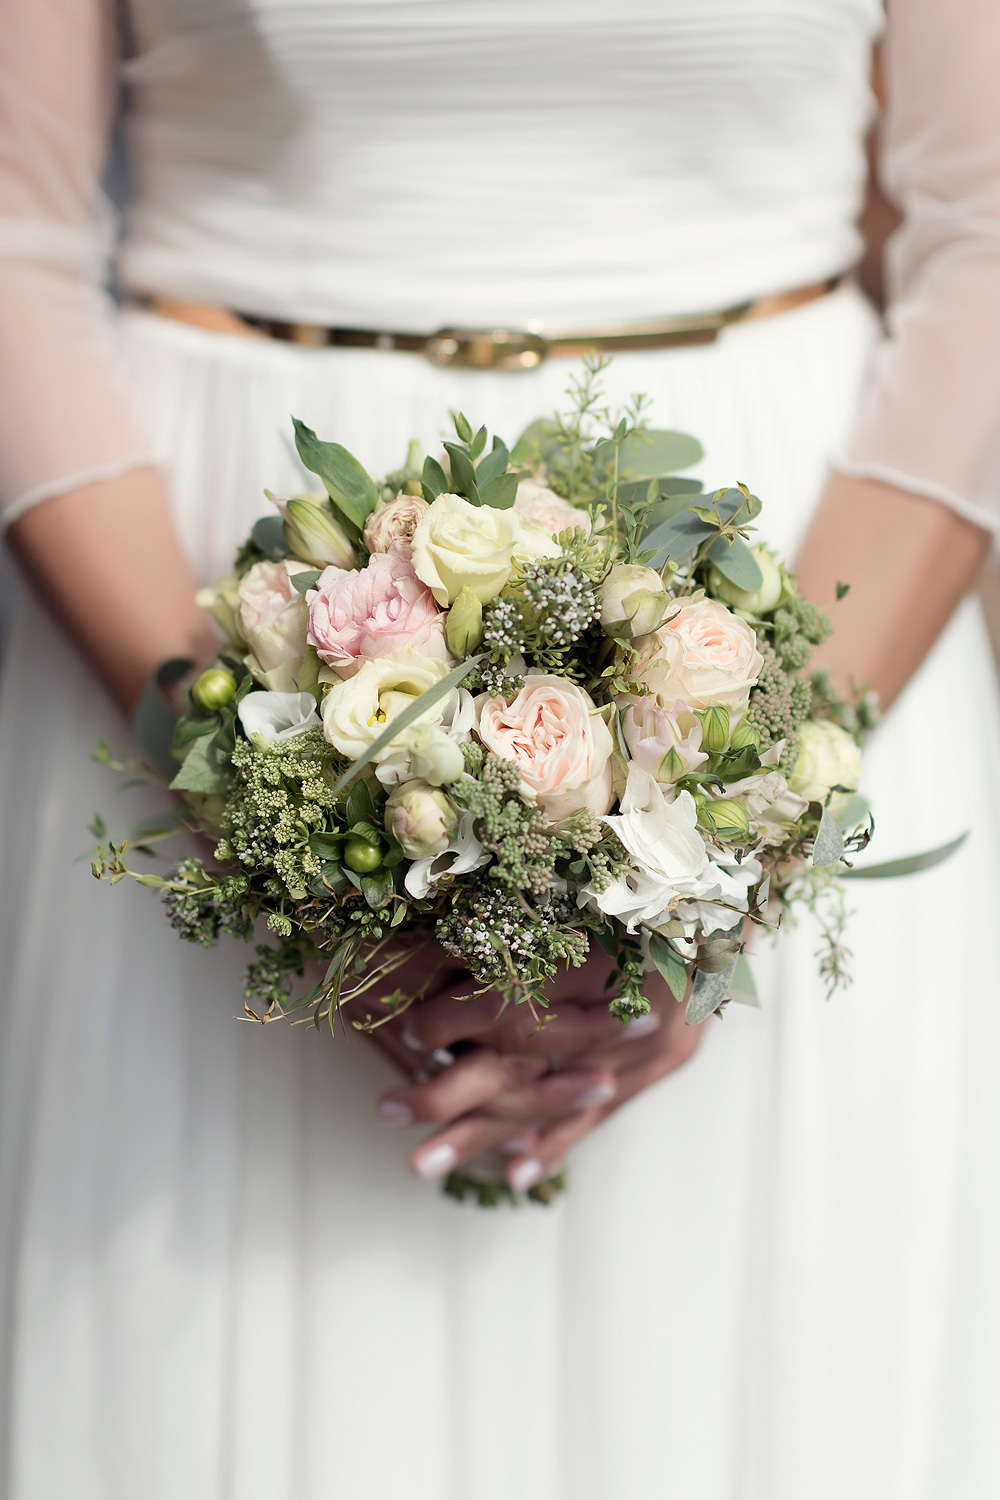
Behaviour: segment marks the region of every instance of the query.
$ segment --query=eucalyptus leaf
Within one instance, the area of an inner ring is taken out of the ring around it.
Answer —
[[[968,830],[945,845],[917,855],[907,856],[873,865],[843,871],[840,879],[886,879],[915,874],[934,867],[947,859],[960,848],[968,836]]]
[[[479,487],[478,494],[480,504],[499,510],[509,509],[514,505],[519,481],[514,473],[502,473]]]
[[[842,858],[844,851],[844,835],[828,808],[824,807],[814,843],[811,863],[816,867],[828,867],[837,864]]]
[[[546,462],[557,450],[559,445],[556,424],[550,419],[538,419],[530,424],[521,434],[510,453],[511,462],[518,465],[532,463],[537,457]]]
[[[365,520],[378,502],[379,492],[374,482],[357,459],[340,444],[320,441],[311,429],[293,417],[296,447],[304,465],[321,479],[333,503],[358,530],[363,530]]]
[[[651,933],[649,939],[649,955],[677,1001],[682,1002],[686,993],[688,981],[688,966],[671,944],[657,933]]]
[[[291,581],[294,589],[299,593],[304,595],[308,590],[315,588],[323,570],[319,569],[308,569],[291,575]]]
[[[643,536],[642,540],[644,548],[655,549],[655,556],[651,566],[658,570],[668,560],[678,561],[694,552],[705,543],[717,528],[710,526],[698,519],[686,505],[672,517],[666,520]]]
[[[695,975],[692,990],[685,1014],[686,1023],[692,1025],[699,1024],[716,1011],[729,995],[736,967],[736,957],[724,969],[716,972],[708,972],[700,968]]]
[[[751,965],[745,953],[740,953],[737,957],[733,978],[730,988],[730,998],[735,1002],[760,1008],[760,1001]]]
[[[259,519],[252,527],[251,536],[258,549],[271,561],[282,561],[288,554],[288,547],[284,533],[284,523],[280,516],[269,515]]]
[[[450,458],[452,492],[461,494],[477,505],[480,501],[475,470],[471,460],[464,449],[453,443],[445,443],[444,447]]]
[[[691,435],[666,430],[638,429],[624,437],[619,447],[619,472],[634,477],[658,477],[691,467],[703,458],[704,451],[699,441]]]
[[[348,767],[336,784],[333,790],[335,795],[346,789],[377,754],[438,701],[455,687],[484,659],[482,655],[477,655],[458,665],[416,698],[392,720],[361,756]]]
[[[749,547],[739,536],[719,537],[708,551],[708,558],[724,576],[738,588],[752,593],[761,588],[763,581],[763,574]]]

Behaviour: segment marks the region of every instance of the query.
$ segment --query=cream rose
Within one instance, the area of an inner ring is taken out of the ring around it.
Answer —
[[[798,755],[789,782],[790,790],[807,801],[825,802],[833,786],[840,785],[856,791],[862,770],[862,754],[852,736],[839,726],[829,721],[808,721],[802,725],[799,735]],[[833,793],[828,804],[834,818],[849,804],[850,796],[845,793]]]
[[[590,521],[588,513],[575,506],[549,489],[533,481],[523,479],[518,485],[514,508],[523,519],[539,525],[549,536],[554,537],[568,530],[589,530]]]
[[[416,575],[432,592],[438,604],[445,609],[456,599],[463,586],[471,586],[482,604],[494,598],[509,578],[514,547],[520,528],[520,519],[515,511],[475,505],[458,495],[445,493],[435,499],[414,530],[412,541],[412,561]]]
[[[239,583],[239,624],[250,651],[249,664],[255,675],[270,691],[293,692],[309,685],[304,681],[307,653],[308,607],[305,598],[292,584],[293,574],[306,570],[303,564],[284,562],[257,562]]]
[[[746,711],[751,687],[757,682],[763,663],[752,628],[717,600],[705,599],[681,606],[670,614],[654,635],[643,637],[636,643],[646,654],[638,676],[664,706],[671,707],[679,700],[691,709],[704,709],[716,704],[726,706],[732,713]]]
[[[423,656],[413,651],[402,650],[384,656],[366,660],[354,676],[333,686],[323,700],[322,715],[325,739],[352,761],[359,758],[405,708],[446,674],[448,667],[443,661]],[[439,699],[417,718],[403,736],[421,726],[440,725],[447,711],[452,713],[457,692],[453,691]],[[403,746],[395,739],[382,748],[375,758],[376,762],[396,754]]]
[[[521,564],[528,564],[548,558],[554,558],[562,555],[561,549],[550,534],[538,523],[523,518],[519,519],[518,533],[514,541],[512,555],[514,560]]]
[[[613,744],[611,733],[589,696],[567,679],[554,675],[527,675],[524,686],[510,701],[482,696],[477,702],[478,733],[484,744],[497,755],[519,765],[524,793],[536,800],[553,822],[558,822],[584,806],[599,814],[607,813],[614,799],[611,759]]]

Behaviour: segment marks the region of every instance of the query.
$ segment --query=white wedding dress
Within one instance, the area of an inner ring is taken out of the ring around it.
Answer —
[[[988,1500],[1000,1495],[1000,1089],[1000,1013],[993,946],[1000,908],[997,706],[976,607],[963,607],[872,743],[866,773],[882,859],[972,831],[962,852],[934,873],[850,890],[854,986],[825,1001],[808,920],[755,959],[763,1009],[729,1008],[688,1068],[637,1099],[573,1154],[571,1194],[556,1206],[489,1213],[457,1205],[406,1172],[412,1137],[380,1127],[373,1106],[390,1073],[362,1043],[236,1020],[244,949],[195,950],[174,937],[152,892],[97,885],[82,861],[96,809],[118,830],[156,800],[117,792],[89,755],[97,738],[124,747],[128,732],[41,600],[25,600],[5,665],[0,730],[0,1125],[0,1494],[4,1500]],[[875,0],[131,0],[126,119],[135,183],[117,266],[121,284],[289,319],[388,329],[500,324],[584,327],[723,305],[832,276],[855,261]],[[508,437],[557,403],[574,366],[554,358],[530,375],[436,370],[414,354],[298,346],[205,333],[134,308],[111,316],[97,295],[103,232],[93,210],[117,68],[112,0],[3,0],[0,81],[0,492],[9,517],[75,485],[155,459],[165,467],[186,552],[202,582],[221,574],[271,489],[295,487],[290,415],[351,447],[374,472],[398,465],[412,436],[433,446],[452,407]],[[891,109],[885,171],[907,215],[893,255],[893,335],[870,370],[881,329],[852,285],[786,315],[732,329],[711,346],[617,358],[606,379],[612,400],[649,392],[655,422],[701,435],[707,483],[749,482],[764,499],[764,535],[792,553],[833,462],[937,499],[995,530],[1000,489],[1000,167],[993,0],[895,0],[889,37]]]

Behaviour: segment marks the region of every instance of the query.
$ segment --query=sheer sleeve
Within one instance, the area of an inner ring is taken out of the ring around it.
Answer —
[[[102,288],[102,269],[111,244],[112,217],[99,187],[115,96],[117,29],[113,0],[0,0],[0,519],[5,525],[45,498],[154,460],[130,408],[126,385],[113,355],[109,300]]]
[[[1000,535],[1000,82],[1000,11],[995,0],[890,0],[885,48],[887,108],[881,155],[882,185],[904,215],[886,250],[887,337],[879,352],[857,426],[836,467],[849,474],[877,479],[941,502],[993,534]]]

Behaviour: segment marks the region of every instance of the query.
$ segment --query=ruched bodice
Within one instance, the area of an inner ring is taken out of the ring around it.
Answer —
[[[367,0],[330,4],[259,0],[133,0],[135,56],[123,66],[136,196],[128,218],[120,271],[127,286],[204,298],[279,316],[359,326],[431,329],[447,323],[581,325],[708,308],[819,279],[854,263],[860,251],[855,223],[866,173],[861,139],[870,113],[869,57],[882,12],[877,0],[698,0],[626,0],[615,7],[593,0]]]

